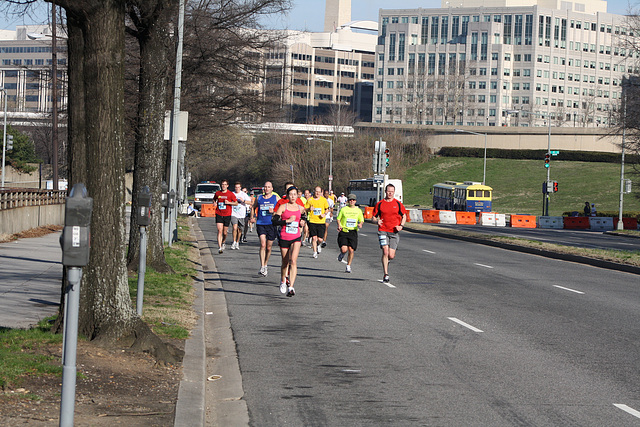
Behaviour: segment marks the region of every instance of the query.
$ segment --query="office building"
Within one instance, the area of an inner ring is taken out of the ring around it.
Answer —
[[[464,126],[606,126],[615,121],[622,90],[621,83],[624,76],[637,72],[637,52],[629,48],[625,41],[636,36],[623,16],[606,13],[607,1],[591,0],[576,2],[557,0],[466,0],[455,2],[443,1],[440,9],[392,9],[380,11],[373,107],[373,122],[384,123]]]

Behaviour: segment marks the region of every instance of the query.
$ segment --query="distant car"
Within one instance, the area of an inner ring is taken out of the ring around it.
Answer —
[[[217,191],[221,190],[221,186],[214,181],[204,181],[196,185],[195,194],[194,207],[197,209],[201,209],[201,204],[209,204],[213,203],[213,199]]]

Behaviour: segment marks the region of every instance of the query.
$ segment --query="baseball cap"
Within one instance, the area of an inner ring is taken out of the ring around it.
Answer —
[[[348,200],[357,200],[357,198],[355,194],[351,193],[348,196]]]

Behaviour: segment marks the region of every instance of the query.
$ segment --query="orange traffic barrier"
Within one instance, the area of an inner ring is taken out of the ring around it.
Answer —
[[[457,212],[456,213],[456,223],[458,224],[475,225],[476,223],[476,217],[475,212],[463,212],[459,211]]]
[[[589,217],[563,217],[563,229],[589,229],[590,227]]]
[[[636,218],[630,218],[624,217],[622,218],[623,222],[623,228],[626,229],[637,230],[638,228],[638,222]],[[619,221],[620,220],[616,217],[613,218],[614,225],[614,229],[617,229],[617,225]]]
[[[437,210],[422,210],[422,215],[424,224],[425,223],[438,223],[440,222],[439,211]]]
[[[213,204],[203,204],[201,205],[201,209],[200,216],[203,217],[215,217],[215,205]]]
[[[363,215],[365,219],[369,219],[373,217],[373,213],[374,207],[370,207],[369,206],[365,207],[364,215]]]
[[[536,223],[536,215],[511,215],[511,227],[520,228],[536,228],[537,224]]]

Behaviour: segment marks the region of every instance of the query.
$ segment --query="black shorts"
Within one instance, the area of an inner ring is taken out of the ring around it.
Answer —
[[[222,223],[223,225],[223,226],[227,227],[230,225],[231,221],[231,215],[227,216],[216,215],[216,223]]]
[[[302,236],[292,240],[287,240],[279,238],[279,246],[282,248],[289,248],[296,242],[301,242],[302,238]]]
[[[277,237],[277,231],[276,226],[272,225],[273,224],[263,225],[257,224],[257,230],[258,236],[262,235],[266,235],[267,240],[271,241],[275,241]]]
[[[358,234],[356,230],[346,232],[341,230],[338,234],[337,241],[339,247],[345,246],[350,247],[355,251],[357,249],[358,241]]]
[[[310,237],[317,236],[321,238],[324,238],[325,231],[326,229],[326,225],[325,223],[319,224],[310,222],[309,225],[309,235]]]

